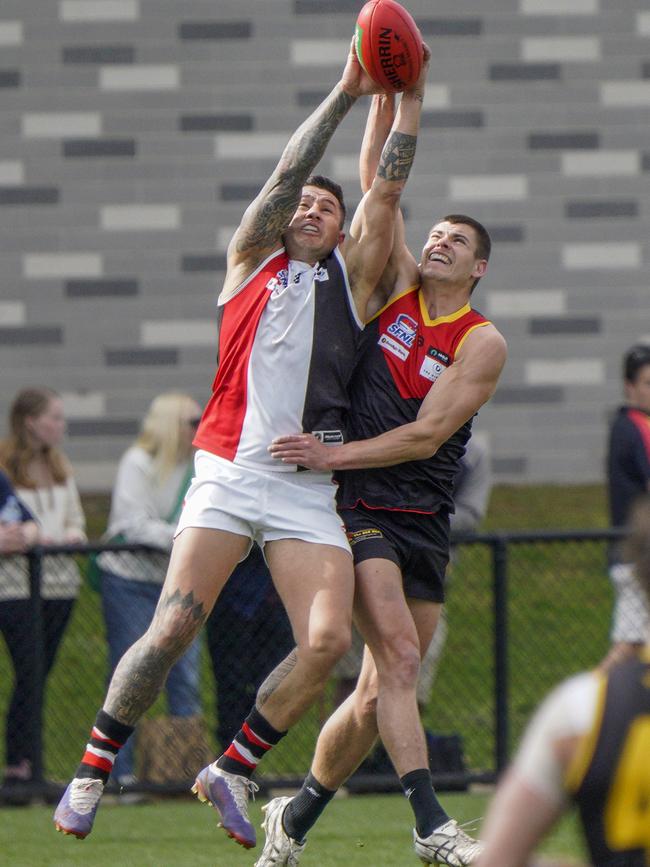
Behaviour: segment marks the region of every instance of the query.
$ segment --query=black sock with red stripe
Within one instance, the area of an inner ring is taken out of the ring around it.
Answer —
[[[280,732],[273,728],[254,706],[237,734],[228,748],[216,763],[219,768],[230,773],[250,778],[264,755],[284,737],[287,732]]]
[[[103,710],[99,710],[83,758],[75,774],[75,778],[84,778],[101,779],[105,784],[109,777],[119,750],[134,730],[134,727],[123,724],[116,720]]]

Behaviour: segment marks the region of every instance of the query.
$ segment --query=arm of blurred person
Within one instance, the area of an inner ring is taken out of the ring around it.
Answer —
[[[476,531],[481,522],[486,515],[492,486],[492,478],[489,451],[485,442],[481,439],[472,438],[467,443],[466,452],[461,462],[461,470],[456,485],[454,496],[455,511],[450,517],[451,531],[455,534],[470,533]]]
[[[123,456],[119,465],[112,498],[109,531],[109,535],[122,534],[127,541],[145,544],[164,550],[171,550],[175,526],[163,518],[155,499],[151,459],[142,449],[136,447],[128,450]],[[173,493],[177,492],[176,485]]]
[[[22,553],[32,547],[38,542],[39,530],[38,526],[34,520],[29,520],[22,522],[0,523],[0,553],[7,554]]]
[[[542,704],[529,725],[516,757],[500,783],[488,811],[481,835],[486,847],[474,867],[523,867],[528,864],[560,865],[561,860],[531,858],[535,847],[570,805],[567,774],[581,744],[593,725],[597,710],[598,697],[603,680],[597,673],[589,672],[569,679],[554,690]]]
[[[87,536],[85,531],[86,523],[80,497],[71,466],[68,464],[68,474],[66,482],[66,509],[64,519],[64,541],[68,543],[79,543],[87,541]]]

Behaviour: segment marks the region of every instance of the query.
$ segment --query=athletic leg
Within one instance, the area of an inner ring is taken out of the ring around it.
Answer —
[[[56,829],[83,838],[90,833],[104,785],[109,776],[118,751],[132,732],[135,724],[156,699],[162,688],[169,669],[192,642],[205,621],[221,588],[249,545],[248,537],[225,531],[188,527],[175,540],[167,575],[153,619],[147,631],[123,656],[113,674],[103,709],[99,713],[83,758],[74,778],[66,790],[54,817]]]

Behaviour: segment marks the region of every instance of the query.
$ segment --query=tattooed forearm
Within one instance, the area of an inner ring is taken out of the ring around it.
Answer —
[[[404,180],[408,177],[414,158],[416,147],[417,137],[399,132],[392,132],[384,147],[377,170],[378,177],[388,180]]]
[[[256,698],[256,707],[260,709],[285,678],[295,667],[297,660],[297,650],[295,647],[289,654],[267,677],[259,687]]]
[[[355,98],[349,95],[339,88],[335,88],[332,92],[295,132],[290,139],[259,203],[251,212],[242,227],[237,244],[237,250],[241,253],[253,247],[270,245],[283,232],[296,209],[304,182],[322,157],[329,142],[340,123],[355,102]]]
[[[196,601],[192,591],[183,596],[178,590],[173,593],[161,596],[151,624],[146,633],[123,656],[113,674],[104,706],[105,710],[116,719],[128,725],[135,725],[142,715],[155,701],[163,686],[169,670],[189,646],[206,620],[207,614],[202,603]]]

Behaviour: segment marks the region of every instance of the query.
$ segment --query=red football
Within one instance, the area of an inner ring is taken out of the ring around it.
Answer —
[[[420,75],[423,57],[422,38],[417,26],[409,12],[395,0],[370,0],[362,8],[357,19],[355,32],[357,56],[368,75],[378,84],[387,91],[400,92],[414,83]]]

